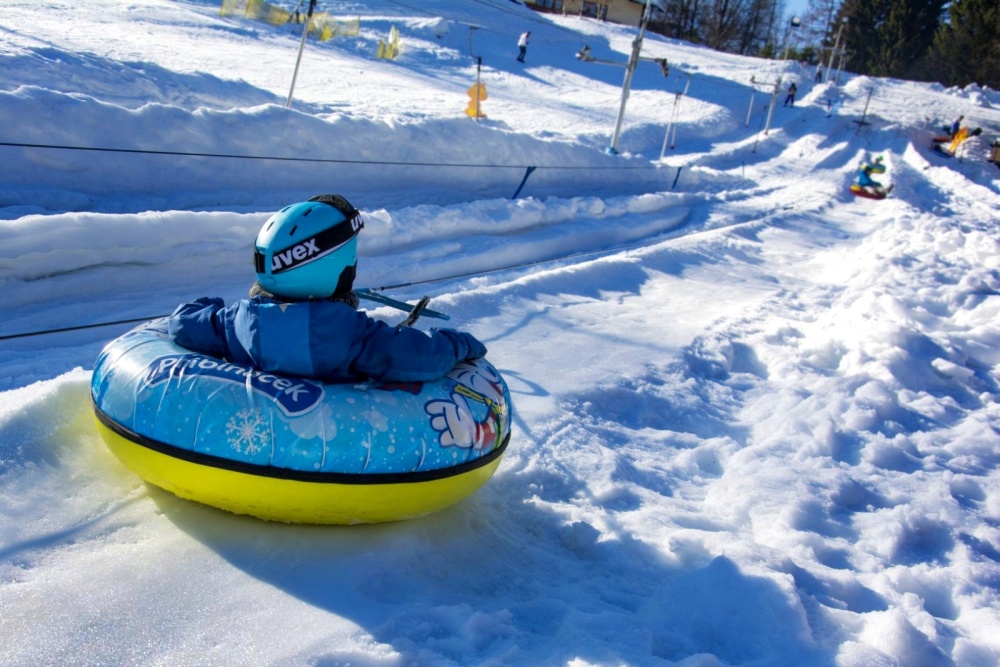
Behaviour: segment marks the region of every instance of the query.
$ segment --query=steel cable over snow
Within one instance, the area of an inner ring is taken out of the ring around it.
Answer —
[[[234,154],[122,148],[58,145],[0,141],[0,146],[23,148],[84,151],[133,154],[160,155],[205,158],[260,160],[319,163],[366,164],[411,167],[485,168],[490,169],[524,169],[595,170],[636,170],[653,171],[659,168],[652,166],[625,166],[621,167],[599,166],[500,164],[474,163],[413,162],[371,160],[356,160],[337,158],[272,156],[261,156]]]
[[[609,248],[594,249],[546,259],[520,263],[486,270],[465,272],[457,274],[388,285],[367,289],[372,292],[379,292],[459,279],[474,277],[546,264],[601,255],[605,253],[625,251],[645,246],[655,241],[654,237],[633,243]],[[50,329],[4,335],[0,335],[0,341],[10,340],[111,326],[144,322],[168,316],[161,314],[152,316]]]

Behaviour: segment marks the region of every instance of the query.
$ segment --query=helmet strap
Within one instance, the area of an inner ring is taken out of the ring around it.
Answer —
[[[336,287],[333,291],[334,296],[347,293],[352,291],[356,273],[357,263],[353,264],[353,265],[345,267],[338,278],[338,281]]]

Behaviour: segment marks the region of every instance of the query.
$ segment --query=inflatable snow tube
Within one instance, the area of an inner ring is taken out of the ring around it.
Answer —
[[[878,192],[874,192],[866,189],[856,184],[850,186],[849,191],[854,195],[859,197],[877,200],[882,200],[886,198],[891,190],[891,185],[889,189]]]
[[[112,453],[142,479],[181,497],[236,513],[287,523],[344,524],[384,522],[422,516],[459,502],[486,483],[498,467],[510,436],[510,393],[502,377],[487,360],[460,364],[443,379],[429,383],[375,383],[326,384],[315,380],[277,376],[177,347],[167,336],[165,318],[142,325],[109,343],[97,358],[90,388],[99,432]]]

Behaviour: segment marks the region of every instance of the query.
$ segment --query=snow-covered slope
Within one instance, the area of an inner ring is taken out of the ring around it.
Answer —
[[[560,665],[993,665],[1000,662],[997,578],[1000,573],[1000,324],[1000,170],[985,160],[1000,129],[1000,93],[844,75],[840,86],[813,83],[813,72],[801,65],[738,57],[647,34],[642,55],[670,59],[669,78],[653,63],[639,63],[616,157],[606,154],[620,103],[623,68],[574,58],[585,44],[598,59],[625,62],[637,29],[531,11],[511,0],[320,2],[320,10],[361,22],[361,35],[307,42],[291,108],[286,107],[300,30],[220,15],[217,1],[6,1],[0,22],[0,282],[5,298],[0,336],[0,665]],[[14,336],[161,315],[197,295],[240,298],[250,283],[250,244],[272,209],[322,191],[345,194],[365,214],[358,282],[410,299],[430,293],[434,306],[485,341],[512,390],[516,427],[497,475],[471,499],[433,516],[393,525],[323,529],[269,524],[201,507],[145,485],[107,452],[92,423],[88,373],[101,347],[129,324]],[[855,199],[846,191],[860,160],[883,154],[894,196],[882,202]],[[985,131],[956,159],[932,153],[929,136],[959,115]],[[488,91],[479,123],[463,114],[478,72]],[[398,60],[378,60],[375,48],[394,25],[403,36]],[[532,30],[526,64],[515,61],[517,35]],[[801,91],[794,107],[780,106],[791,80]]]

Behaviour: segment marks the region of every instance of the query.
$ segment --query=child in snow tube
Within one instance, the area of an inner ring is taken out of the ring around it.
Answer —
[[[874,163],[862,163],[857,176],[857,186],[866,191],[872,194],[885,194],[886,190],[882,184],[872,178],[872,173],[885,173],[885,168],[882,156],[875,157]]]
[[[318,195],[305,202],[290,205],[271,216],[260,231],[255,242],[254,258],[256,279],[249,296],[226,307],[222,299],[205,297],[180,305],[169,318],[168,330],[172,340],[186,349],[270,372],[331,382],[343,382],[370,379],[391,382],[426,382],[442,378],[460,362],[484,358],[487,348],[471,334],[448,329],[422,331],[406,327],[393,327],[357,310],[358,299],[352,288],[357,266],[357,235],[364,226],[359,212],[340,195]]]

